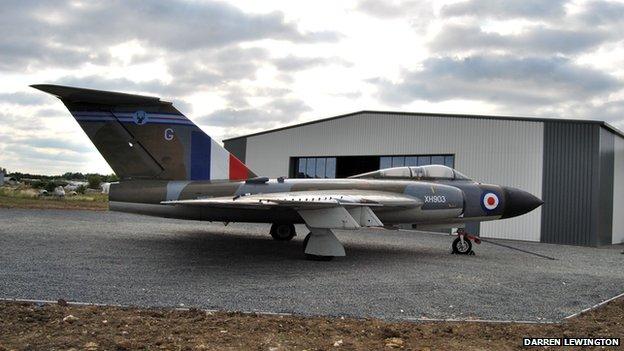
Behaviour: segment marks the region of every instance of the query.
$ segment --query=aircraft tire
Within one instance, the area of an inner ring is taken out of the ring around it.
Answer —
[[[466,238],[464,239],[465,245],[462,245],[459,237],[453,241],[452,245],[452,249],[454,254],[458,254],[469,255],[472,250],[472,244],[470,240]]]
[[[275,223],[271,226],[270,233],[274,240],[281,241],[288,241],[292,239],[296,234],[295,226],[292,224],[281,224]]]
[[[303,249],[306,260],[315,261],[330,261],[335,257],[331,256],[324,256],[308,254],[305,254],[305,250],[308,242],[311,235],[311,233],[310,233],[304,238],[303,245]]]

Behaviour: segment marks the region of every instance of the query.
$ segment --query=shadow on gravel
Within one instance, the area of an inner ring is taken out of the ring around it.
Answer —
[[[252,265],[256,267],[278,267],[282,269],[301,266],[322,268],[358,264],[358,266],[375,265],[392,261],[410,260],[411,265],[420,261],[440,261],[453,257],[445,247],[439,249],[420,247],[400,247],[376,244],[344,243],[347,256],[336,258],[329,262],[319,262],[306,260],[303,253],[302,241],[304,236],[300,234],[292,241],[284,242],[272,240],[269,235],[262,236],[239,233],[232,233],[200,231],[185,231],[161,238],[147,237],[132,239],[123,239],[125,247],[147,250],[156,259],[166,259],[172,264],[192,266],[196,268],[203,265],[222,267],[226,270],[233,265]]]

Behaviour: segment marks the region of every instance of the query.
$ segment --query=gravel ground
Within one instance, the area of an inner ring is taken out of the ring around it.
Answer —
[[[304,228],[298,227],[299,236],[290,242],[275,242],[269,238],[267,225],[232,224],[228,226],[192,221],[182,221],[107,212],[47,210],[0,209],[0,297],[53,300],[60,298],[73,301],[144,306],[180,306],[245,311],[264,311],[294,313],[306,315],[339,315],[403,320],[415,318],[471,318],[505,320],[554,321],[624,292],[624,276],[622,246],[590,248],[507,241],[498,242],[557,258],[553,261],[486,243],[475,247],[476,256],[449,255],[450,236],[402,231],[365,230],[354,232],[338,231],[339,238],[345,245],[348,256],[329,262],[312,262],[303,259],[301,250]]]

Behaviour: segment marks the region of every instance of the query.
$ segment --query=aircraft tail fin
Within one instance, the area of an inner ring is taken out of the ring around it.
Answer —
[[[257,176],[248,167],[206,134],[171,104],[154,97],[55,85],[31,85],[31,87],[56,96],[62,101],[120,179],[202,180],[243,180]]]

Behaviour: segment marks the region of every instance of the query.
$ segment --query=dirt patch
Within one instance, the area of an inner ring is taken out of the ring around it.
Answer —
[[[364,319],[288,316],[272,316],[222,312],[212,313],[193,309],[186,311],[113,307],[44,305],[10,302],[0,303],[0,350],[38,350],[42,349],[111,350],[159,349],[170,350],[344,350],[402,349],[415,350],[507,350],[522,349],[522,337],[622,337],[624,333],[624,298],[620,298],[594,310],[560,324],[533,324],[454,322],[388,322],[375,319]]]
[[[106,199],[103,200],[99,198],[105,197],[105,195],[94,199],[92,198],[83,198],[79,197],[75,198],[38,198],[6,196],[0,195],[0,208],[15,208],[38,209],[55,209],[78,210],[99,210],[103,211],[108,210],[108,203]]]

